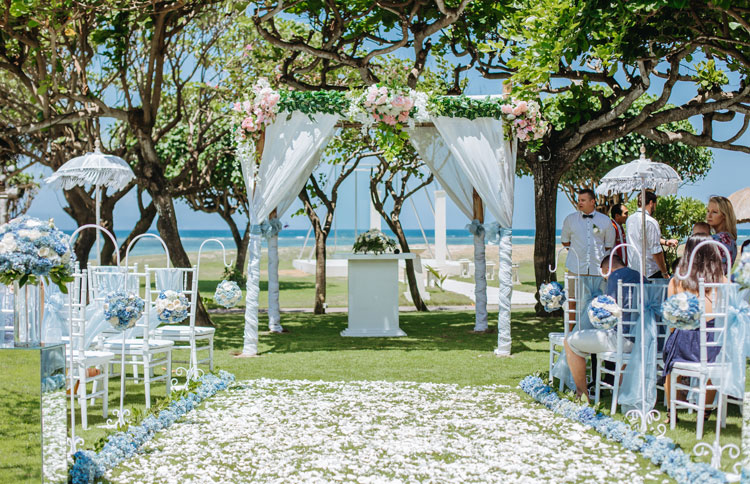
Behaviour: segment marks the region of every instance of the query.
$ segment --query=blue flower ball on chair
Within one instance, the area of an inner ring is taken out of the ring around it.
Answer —
[[[553,312],[561,308],[566,299],[564,290],[560,283],[554,281],[549,283],[540,285],[539,294],[540,301],[547,312]]]
[[[162,290],[159,294],[155,302],[155,308],[157,312],[157,317],[160,322],[167,323],[178,323],[184,320],[188,317],[189,302],[186,296],[179,292],[172,290]]]
[[[214,301],[218,304],[226,308],[235,307],[240,300],[242,295],[241,289],[237,283],[233,281],[223,280],[217,286],[214,296]]]
[[[622,310],[612,296],[604,295],[599,295],[590,304],[588,308],[588,314],[590,322],[594,328],[607,330],[615,327],[621,319],[622,315]]]
[[[750,288],[750,251],[747,251],[742,254],[742,256],[735,270],[732,274],[732,282],[737,283],[744,289]]]
[[[124,331],[134,326],[136,322],[142,315],[145,304],[144,300],[140,297],[134,294],[123,291],[113,291],[106,295],[104,301],[104,316],[113,328],[119,331]]]
[[[673,295],[666,299],[662,305],[662,318],[671,327],[682,330],[690,330],[698,328],[700,325],[701,312],[699,299],[694,295],[686,292],[682,292]]]

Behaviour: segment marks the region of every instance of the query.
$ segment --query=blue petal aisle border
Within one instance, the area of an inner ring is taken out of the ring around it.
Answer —
[[[669,438],[657,437],[634,430],[626,423],[597,412],[590,406],[577,404],[561,397],[539,377],[530,375],[524,378],[519,385],[521,389],[546,407],[554,412],[593,428],[608,439],[618,442],[629,450],[640,453],[655,465],[659,465],[662,471],[680,483],[705,483],[710,484],[728,482],[725,474],[705,463],[695,463]],[[748,482],[743,475],[742,483]]]
[[[74,465],[70,469],[70,479],[73,484],[83,484],[94,483],[108,471],[123,461],[131,457],[148,441],[158,432],[171,426],[174,422],[194,408],[204,400],[227,388],[235,379],[234,374],[221,370],[217,376],[213,374],[206,374],[199,379],[201,385],[193,391],[177,400],[172,400],[166,409],[162,410],[158,415],[149,415],[138,425],[131,425],[126,432],[118,432],[109,436],[106,443],[100,451],[85,450],[76,452],[73,456]]]

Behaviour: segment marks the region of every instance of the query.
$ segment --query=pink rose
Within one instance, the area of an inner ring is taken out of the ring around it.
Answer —
[[[405,111],[410,111],[414,105],[414,101],[410,98],[407,97],[406,96],[405,101],[403,106]]]
[[[511,114],[511,113],[513,109],[511,105],[506,104],[501,106],[501,110],[503,114]]]
[[[517,103],[516,108],[518,108],[519,109],[521,113],[528,111],[528,105],[526,101],[521,101]]]
[[[233,105],[233,110],[236,112],[242,112],[243,110],[242,104],[239,102],[235,102]]]
[[[242,122],[241,127],[246,130],[251,132],[255,131],[256,127],[254,119],[251,117],[246,117]]]
[[[376,105],[381,105],[386,104],[388,100],[387,95],[381,95],[375,102]]]
[[[408,112],[403,112],[398,116],[398,120],[400,123],[404,123],[408,121],[409,115],[408,117]]]
[[[391,126],[394,126],[396,123],[396,118],[392,115],[387,115],[383,117],[383,122]]]
[[[243,110],[248,113],[250,113],[252,108],[252,103],[249,101],[244,101],[243,104]]]

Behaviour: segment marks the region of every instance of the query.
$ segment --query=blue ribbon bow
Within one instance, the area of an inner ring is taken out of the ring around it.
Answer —
[[[275,236],[280,232],[282,228],[282,224],[278,218],[273,218],[263,222],[260,224],[260,228],[261,234],[264,238],[269,239]]]

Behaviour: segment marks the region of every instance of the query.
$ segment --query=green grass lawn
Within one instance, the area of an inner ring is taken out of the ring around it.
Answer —
[[[400,326],[409,335],[401,338],[342,338],[338,333],[347,327],[346,313],[325,315],[289,313],[283,315],[282,322],[290,332],[286,334],[260,333],[259,356],[255,358],[234,358],[242,345],[243,318],[240,313],[213,315],[217,329],[215,345],[216,367],[235,373],[238,380],[262,378],[319,380],[330,381],[373,380],[430,382],[466,385],[503,384],[515,388],[521,379],[528,374],[548,371],[548,332],[558,330],[559,322],[553,319],[539,319],[531,312],[514,312],[512,319],[512,357],[496,358],[492,351],[496,346],[497,334],[472,334],[474,316],[472,312],[405,313],[400,316]],[[666,433],[688,452],[696,444],[694,418],[682,411],[677,429]],[[741,421],[737,407],[731,405],[727,428],[722,431],[722,443],[732,442],[739,445]],[[82,433],[89,447],[106,432],[95,427],[102,422],[99,404],[90,410],[89,419],[91,427]],[[128,382],[126,406],[143,409],[143,387]],[[116,408],[119,380],[110,380],[110,408]],[[703,441],[712,441],[715,421],[712,417]],[[153,393],[157,396],[164,396],[164,385],[159,383]],[[260,328],[267,328],[267,317],[260,315]],[[608,413],[608,395],[604,400],[602,411]],[[490,320],[497,320],[495,313],[490,315]]]

